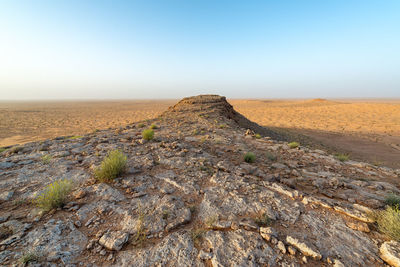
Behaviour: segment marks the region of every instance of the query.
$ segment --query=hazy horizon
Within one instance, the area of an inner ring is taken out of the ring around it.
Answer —
[[[27,100],[100,100],[179,99],[183,97],[202,94],[219,94],[231,99],[309,99],[316,98],[339,99],[383,99],[400,98],[400,34],[400,2],[395,0],[381,1],[311,1],[178,1],[51,1],[5,0],[0,3],[0,101]]]

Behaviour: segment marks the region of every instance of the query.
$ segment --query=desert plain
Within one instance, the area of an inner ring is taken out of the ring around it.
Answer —
[[[400,100],[396,99],[381,100],[377,99],[359,100],[344,99],[334,100],[324,99],[280,100],[254,99],[250,100],[238,99],[228,99],[235,109],[249,119],[263,126],[269,127],[284,134],[288,134],[288,138],[310,146],[322,147],[332,153],[339,153],[348,154],[353,159],[365,161],[378,165],[400,168]],[[0,147],[4,147],[52,138],[59,136],[78,136],[101,129],[116,128],[132,123],[155,118],[178,100],[108,100],[106,101],[18,101],[0,102]]]

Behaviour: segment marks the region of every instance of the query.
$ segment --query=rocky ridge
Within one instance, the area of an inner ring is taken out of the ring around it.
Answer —
[[[283,141],[279,141],[279,135],[252,122],[236,112],[223,96],[207,95],[185,98],[156,119],[144,122],[145,126],[156,125],[154,141],[143,141],[141,135],[143,128],[139,123],[116,129],[101,130],[78,138],[62,137],[42,142],[31,143],[1,152],[0,162],[0,265],[18,265],[22,256],[31,252],[42,266],[328,266],[399,266],[400,257],[399,244],[378,232],[368,213],[384,207],[384,197],[390,193],[400,194],[397,181],[400,171],[353,161],[341,162],[324,151],[301,147],[292,149]],[[40,212],[31,202],[48,184],[57,179],[71,179],[75,186],[68,203],[62,208],[45,213]],[[129,159],[126,173],[111,183],[97,183],[93,177],[93,170],[109,152],[119,148]],[[250,164],[243,161],[243,154],[249,151],[256,154],[256,161]],[[43,161],[44,155],[48,155],[48,161]]]

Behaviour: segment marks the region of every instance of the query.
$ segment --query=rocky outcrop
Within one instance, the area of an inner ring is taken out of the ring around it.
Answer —
[[[398,266],[399,245],[378,232],[368,213],[384,207],[385,196],[390,193],[400,194],[399,185],[386,182],[398,177],[399,171],[357,162],[340,162],[326,152],[303,147],[292,149],[274,133],[251,122],[236,112],[224,97],[209,95],[184,99],[155,120],[144,122],[145,126],[156,125],[154,141],[141,140],[142,124],[132,124],[118,130],[102,130],[76,139],[58,138],[40,143],[28,143],[12,153],[5,151],[0,154],[0,265],[12,265],[27,253],[36,254],[33,258],[44,266],[84,265],[99,266],[342,266]],[[31,201],[44,190],[45,186],[58,179],[70,179],[75,186],[63,208],[44,213],[40,212]],[[93,170],[112,149],[120,149],[127,157],[127,171],[110,183],[98,183],[93,176]],[[243,154],[249,151],[257,155],[254,163],[243,162]],[[50,160],[43,161],[43,156]]]

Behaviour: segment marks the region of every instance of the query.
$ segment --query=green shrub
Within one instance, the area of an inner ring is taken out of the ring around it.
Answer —
[[[143,131],[142,134],[143,139],[148,141],[153,139],[154,137],[154,131],[151,129],[147,129]]]
[[[150,126],[150,129],[156,129],[159,127],[157,125],[153,124]]]
[[[39,261],[39,256],[36,252],[32,251],[28,251],[23,254],[19,261],[24,265],[25,265],[31,262],[35,262]]]
[[[254,220],[255,223],[260,227],[265,227],[270,225],[272,221],[266,213],[261,213],[263,214],[259,214]]]
[[[104,158],[101,164],[95,171],[95,178],[101,182],[105,182],[110,181],[116,178],[125,171],[126,166],[127,158],[120,150],[113,150]]]
[[[271,161],[276,161],[277,160],[277,156],[274,154],[268,151],[266,153],[266,157]]]
[[[48,211],[55,208],[62,207],[65,203],[69,194],[72,189],[72,181],[63,179],[65,180],[58,180],[54,182],[47,186],[43,192],[35,198],[36,205],[44,211]]]
[[[252,163],[255,162],[256,156],[255,154],[251,152],[247,152],[244,156],[244,161],[248,163]]]
[[[339,161],[343,162],[349,160],[349,155],[345,154],[337,154],[336,157]]]
[[[391,206],[391,207],[400,206],[400,196],[392,193],[392,194],[387,195],[385,199],[385,204]]]
[[[42,163],[45,164],[49,164],[51,162],[52,158],[52,156],[47,154],[48,155],[43,155],[41,158]]]
[[[146,125],[143,123],[139,123],[138,126],[140,128],[142,128]]]
[[[289,148],[293,149],[299,147],[300,144],[297,142],[292,142],[288,144]]]
[[[1,153],[7,150],[6,148],[0,148],[0,153]]]
[[[81,138],[84,136],[70,136],[72,137],[68,137],[67,139],[72,140]]]
[[[389,236],[391,238],[397,241],[400,241],[400,213],[399,206],[394,206],[396,207],[388,207],[384,210],[383,211],[379,211],[376,215],[376,221],[378,225],[378,229],[382,232]]]
[[[255,138],[257,139],[261,139],[263,137],[261,135],[257,133],[256,135],[255,133]]]

